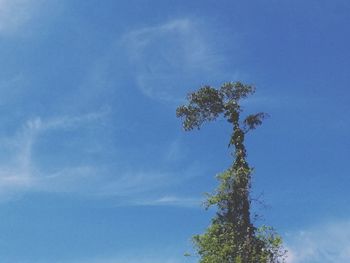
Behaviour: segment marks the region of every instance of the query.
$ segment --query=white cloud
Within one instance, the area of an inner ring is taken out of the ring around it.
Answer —
[[[176,101],[185,96],[185,90],[193,85],[202,85],[212,77],[216,79],[218,74],[223,75],[223,71],[220,68],[223,62],[223,58],[213,45],[213,41],[209,41],[210,37],[199,24],[190,19],[185,18],[173,20],[161,25],[146,27],[132,31],[122,37],[122,44],[126,49],[131,63],[136,72],[135,73],[136,82],[141,91],[147,96],[154,99],[165,101]]]
[[[336,222],[319,225],[306,230],[301,231],[294,233],[290,233],[286,235],[286,241],[288,249],[288,256],[287,263],[346,263],[350,262],[350,221],[343,221],[341,222]]]
[[[14,32],[30,21],[32,17],[34,10],[38,7],[40,0],[35,1],[33,0],[0,0],[0,34],[10,34]]]

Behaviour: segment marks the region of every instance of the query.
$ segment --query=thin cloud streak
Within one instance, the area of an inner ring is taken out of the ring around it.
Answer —
[[[96,189],[94,193],[95,197],[120,197],[122,202],[117,203],[118,206],[131,205],[153,205],[157,203],[164,205],[168,204],[173,205],[177,202],[179,206],[183,200],[167,200],[154,197],[155,191],[162,190],[179,185],[201,174],[202,172],[200,168],[196,164],[185,167],[181,172],[182,176],[178,176],[179,171],[173,171],[170,169],[159,169],[161,168],[150,170],[136,170],[136,169],[120,171],[113,176],[113,178],[107,175],[107,183],[103,184],[100,188]],[[187,199],[192,202],[195,200]],[[123,199],[127,196],[127,200]]]
[[[154,199],[146,200],[135,201],[133,205],[140,206],[169,206],[193,208],[200,208],[202,203],[203,203],[203,200],[199,198],[189,197],[182,197],[171,195],[167,195],[162,197]]]
[[[123,263],[127,262],[132,263],[179,263],[184,261],[179,261],[178,259],[172,258],[149,257],[135,258],[135,256],[131,256],[129,257],[124,257],[106,258],[86,259],[74,261],[60,262],[61,263]]]

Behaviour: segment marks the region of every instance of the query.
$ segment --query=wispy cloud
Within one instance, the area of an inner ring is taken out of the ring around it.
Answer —
[[[33,148],[39,136],[44,133],[50,130],[71,129],[78,127],[90,122],[97,121],[104,116],[105,112],[97,112],[79,116],[67,116],[55,118],[47,120],[43,120],[39,117],[27,121],[12,138],[2,138],[1,143],[2,148],[6,153],[7,157],[0,160],[0,195],[3,200],[17,193],[23,193],[27,191],[39,190],[49,186],[48,182],[54,182],[56,177],[61,177],[58,175],[64,173],[66,178],[73,171],[77,174],[88,174],[86,168],[76,167],[66,170],[64,169],[56,174],[52,175],[43,174],[38,165],[33,162]]]
[[[166,156],[165,156],[167,161],[172,162],[173,162],[184,159],[187,155],[188,154],[188,150],[186,146],[181,144],[181,141],[177,139],[177,140],[172,141],[168,147],[168,150]]]
[[[33,118],[25,122],[12,138],[2,138],[0,145],[5,152],[4,156],[0,156],[0,201],[6,201],[10,198],[30,192],[71,193],[87,196],[91,198],[109,198],[115,201],[116,205],[158,206],[163,205],[189,207],[199,206],[199,199],[166,194],[167,188],[176,186],[200,174],[197,164],[187,165],[181,171],[167,167],[146,168],[138,167],[127,168],[109,164],[94,162],[89,159],[80,158],[77,162],[71,161],[66,165],[55,165],[55,153],[50,151],[53,157],[45,157],[50,159],[49,167],[43,166],[39,144],[45,136],[52,134],[51,140],[60,140],[66,131],[79,133],[89,126],[99,126],[108,114],[108,109],[77,116],[60,116],[53,118],[45,119],[38,117]],[[180,151],[178,143],[173,142],[178,146],[172,145],[164,151],[164,163],[169,162],[169,158],[174,162],[174,147],[176,148],[176,152]],[[65,161],[69,157],[69,153],[63,153]],[[74,149],[80,156],[82,149]],[[103,143],[104,137],[95,138]],[[102,152],[93,154],[103,154],[104,150],[100,148]],[[83,146],[90,143],[87,139]],[[52,145],[52,141],[45,142]],[[76,143],[71,140],[71,144]],[[180,171],[181,176],[177,176]]]
[[[93,195],[100,197],[116,197],[120,199],[115,201],[117,206],[161,206],[161,205],[189,207],[199,206],[200,202],[199,198],[191,197],[182,197],[166,193],[170,188],[175,187],[201,174],[201,171],[197,164],[187,166],[180,171],[168,168],[141,169],[137,168],[115,171],[110,175],[106,176],[106,182],[94,189]],[[182,176],[178,176],[180,172]]]
[[[164,101],[176,101],[183,97],[186,90],[189,86],[202,84],[212,77],[217,77],[218,74],[225,74],[221,68],[224,58],[215,48],[210,36],[201,26],[192,19],[187,18],[183,18],[169,21],[163,24],[137,29],[126,34],[122,39],[122,44],[127,50],[131,64],[136,70],[136,82],[143,94],[151,98]],[[178,83],[180,78],[183,83]]]
[[[41,1],[27,0],[0,0],[0,35],[11,34],[15,32],[19,29],[24,25],[30,21],[34,12],[39,5]]]
[[[44,132],[48,130],[55,129],[71,129],[77,127],[83,126],[83,125],[91,122],[100,120],[107,112],[105,109],[104,111],[88,113],[88,114],[77,116],[63,116],[55,118],[45,121],[38,117],[27,121],[26,126],[30,131],[35,132]]]
[[[292,263],[345,263],[350,262],[350,221],[335,222],[323,224],[304,230],[294,233],[290,233],[286,235],[286,239],[289,252],[287,262]]]

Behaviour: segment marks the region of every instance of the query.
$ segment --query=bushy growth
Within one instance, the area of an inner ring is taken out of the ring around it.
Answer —
[[[275,263],[284,262],[284,251],[281,237],[276,234],[272,228],[264,226],[258,228],[252,224],[250,212],[251,202],[250,194],[251,190],[251,169],[247,161],[246,149],[244,143],[245,135],[261,124],[267,114],[261,112],[241,117],[242,111],[239,101],[254,93],[254,87],[238,82],[231,82],[223,84],[218,90],[209,86],[205,86],[188,96],[188,105],[180,106],[177,110],[177,116],[183,118],[183,126],[186,131],[201,127],[204,122],[214,120],[222,115],[233,127],[229,144],[232,148],[233,162],[230,168],[218,176],[219,185],[215,192],[207,197],[207,206],[217,206],[217,212],[210,225],[204,234],[194,236],[193,240],[201,263]]]

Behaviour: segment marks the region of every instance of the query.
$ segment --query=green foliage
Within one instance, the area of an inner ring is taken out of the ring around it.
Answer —
[[[193,237],[194,243],[201,258],[200,263],[221,263],[228,262],[232,263],[241,262],[268,263],[277,262],[283,262],[283,256],[285,255],[285,251],[281,248],[282,240],[278,235],[274,233],[272,229],[263,227],[263,230],[258,229],[257,232],[256,240],[254,240],[254,248],[249,251],[249,254],[245,253],[244,249],[247,249],[246,244],[241,244],[235,235],[234,225],[228,223],[225,227],[221,224],[213,223],[207,230],[207,232],[201,235],[197,235]]]
[[[244,141],[246,133],[260,125],[267,115],[261,112],[247,116],[241,121],[242,110],[239,102],[255,92],[254,87],[237,82],[224,83],[218,90],[209,86],[205,86],[188,96],[189,104],[177,108],[177,117],[183,118],[183,126],[186,131],[201,127],[204,122],[216,120],[221,114],[232,124],[233,128],[229,144],[234,149],[233,153],[234,161],[228,170],[217,176],[220,183],[213,195],[208,195],[206,206],[217,206],[217,212],[206,232],[193,238],[194,244],[200,257],[200,263],[271,263],[284,262],[284,256],[285,252],[282,247],[282,239],[269,227],[256,228],[251,222],[250,213],[251,200],[250,196],[252,171],[246,160],[246,152]]]

